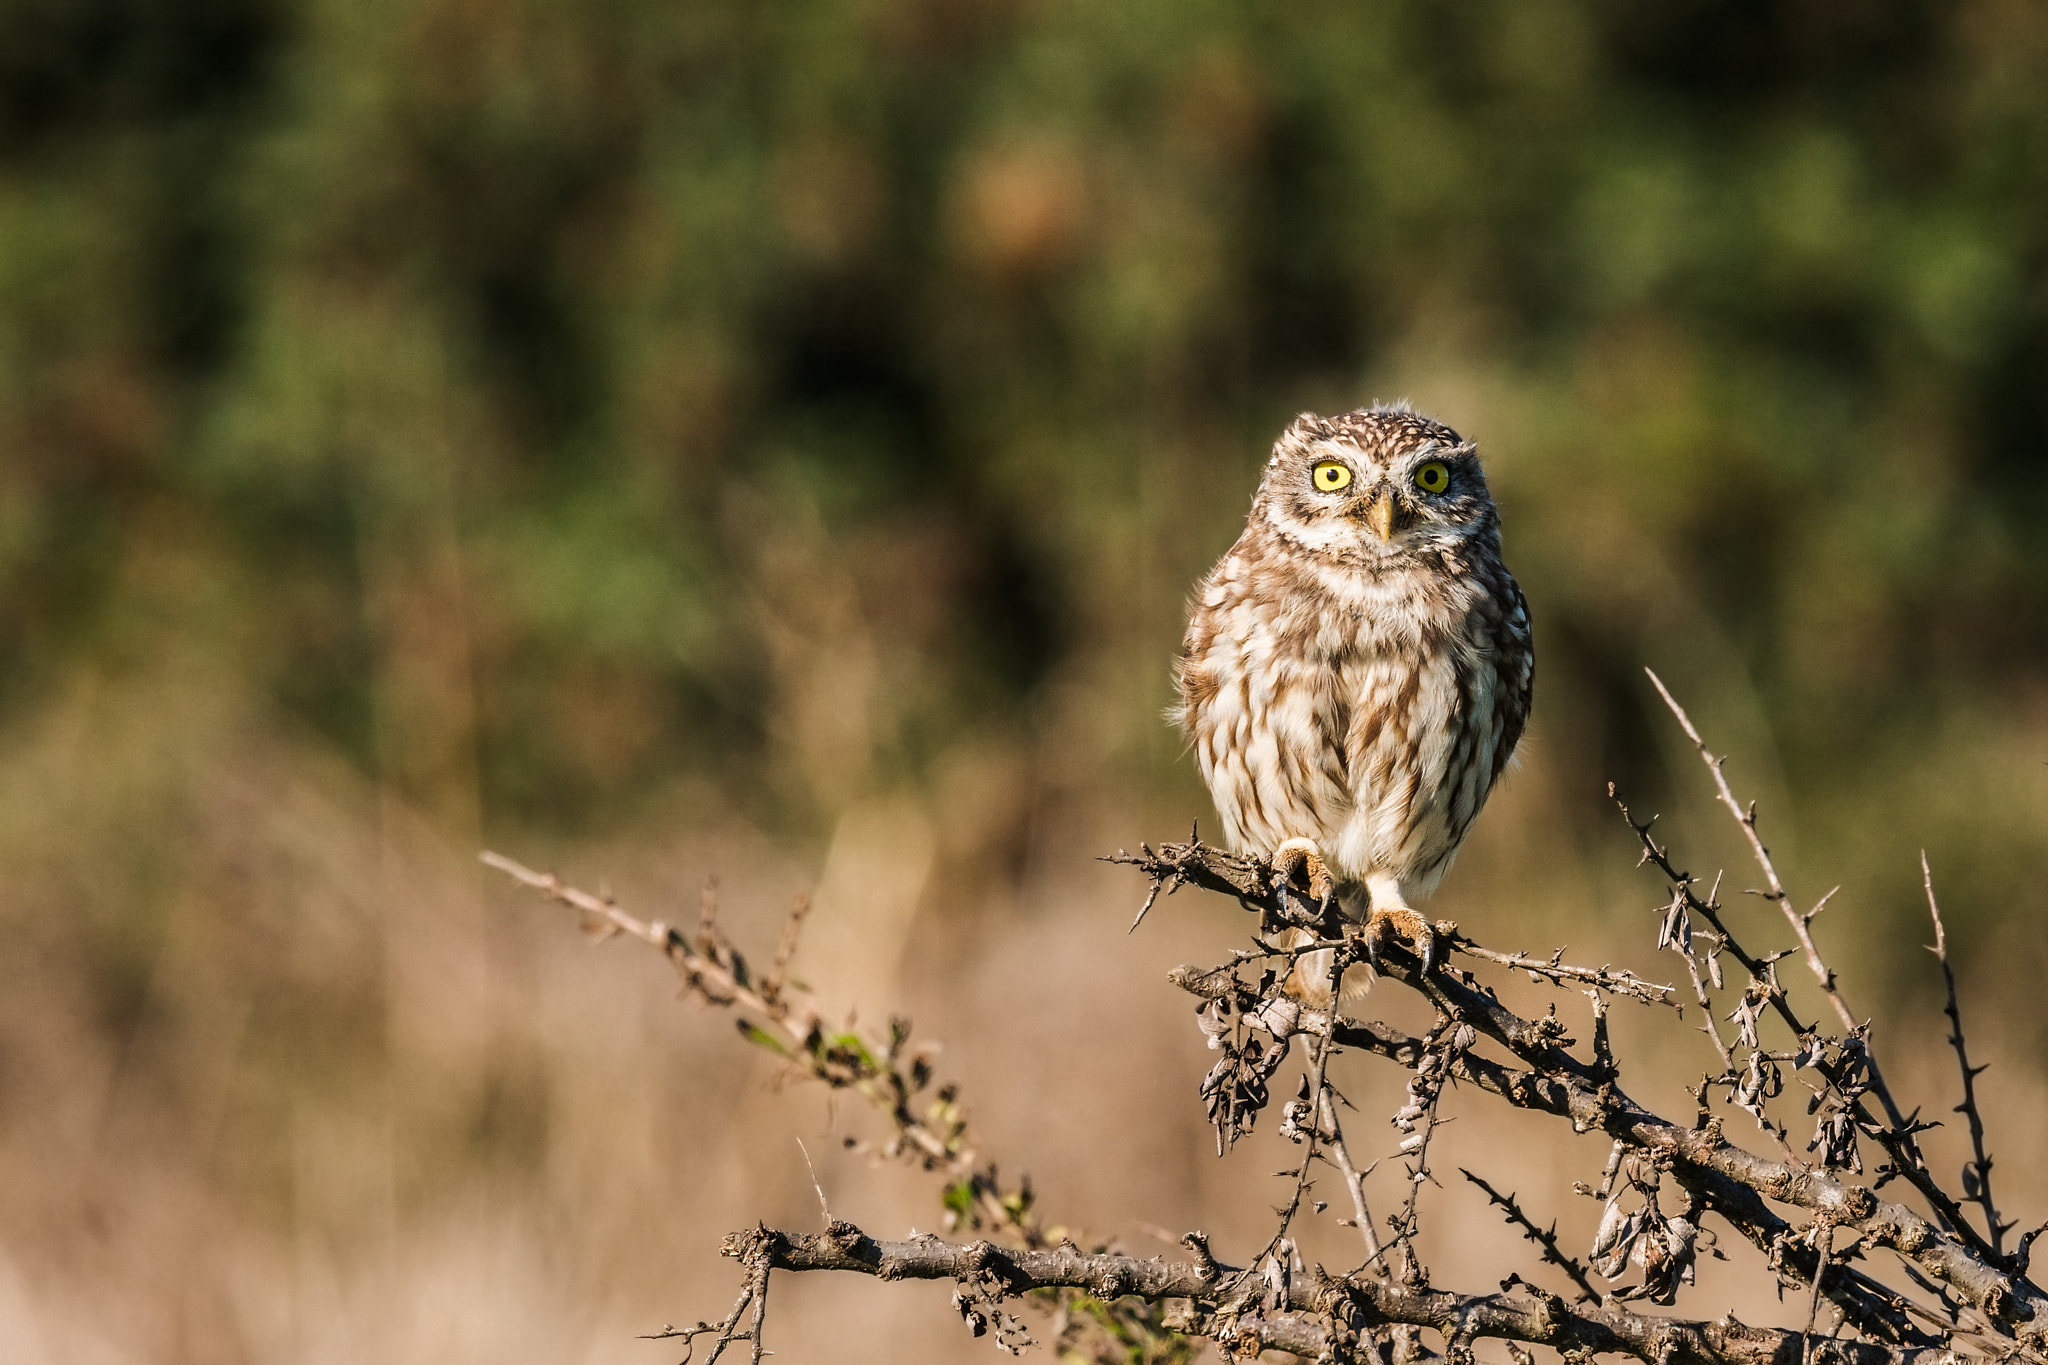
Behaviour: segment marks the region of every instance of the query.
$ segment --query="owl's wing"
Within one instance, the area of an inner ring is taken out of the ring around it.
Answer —
[[[1531,621],[1526,598],[1516,582],[1503,573],[1507,609],[1499,624],[1499,634],[1491,657],[1496,673],[1495,697],[1500,731],[1492,756],[1492,769],[1486,780],[1489,790],[1508,764],[1526,725],[1533,697],[1534,657]]]

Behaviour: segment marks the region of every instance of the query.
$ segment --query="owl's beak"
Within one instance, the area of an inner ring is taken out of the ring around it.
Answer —
[[[1367,524],[1383,543],[1390,542],[1395,528],[1396,505],[1391,489],[1381,488],[1375,495],[1365,511],[1364,518]]]

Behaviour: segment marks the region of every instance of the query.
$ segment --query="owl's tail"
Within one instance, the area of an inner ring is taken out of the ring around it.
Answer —
[[[1334,949],[1321,949],[1296,956],[1282,985],[1283,993],[1311,1009],[1328,1010],[1332,1001],[1330,978],[1334,964]],[[1367,995],[1377,975],[1369,963],[1357,961],[1347,969],[1338,987],[1336,998],[1340,1004],[1356,1003]],[[1270,936],[1265,940],[1270,946],[1280,949],[1296,949],[1317,940],[1304,929],[1290,928]]]

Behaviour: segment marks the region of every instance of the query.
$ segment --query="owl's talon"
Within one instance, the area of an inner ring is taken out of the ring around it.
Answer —
[[[1285,841],[1272,853],[1271,864],[1274,872],[1276,889],[1294,882],[1298,874],[1304,874],[1308,894],[1326,913],[1335,895],[1336,883],[1326,866],[1314,841],[1296,836]]]
[[[1378,965],[1377,948],[1382,936],[1390,932],[1411,944],[1420,961],[1422,974],[1427,974],[1435,964],[1437,947],[1435,930],[1420,913],[1405,905],[1374,906],[1369,912],[1364,935],[1369,953],[1376,969]]]

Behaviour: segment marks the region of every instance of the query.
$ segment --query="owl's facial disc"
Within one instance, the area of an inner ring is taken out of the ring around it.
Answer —
[[[1299,550],[1357,567],[1387,564],[1439,553],[1474,536],[1486,536],[1495,524],[1474,448],[1448,429],[1401,409],[1370,409],[1330,420],[1305,413],[1278,441],[1262,482],[1255,514]]]

